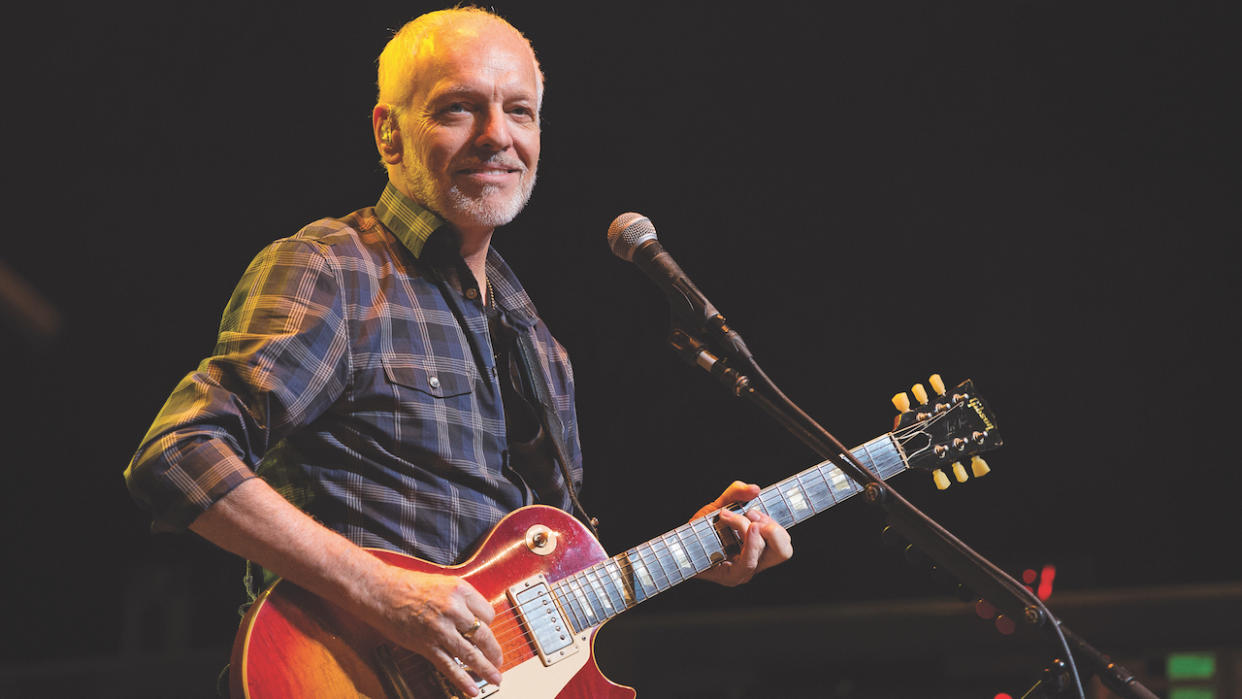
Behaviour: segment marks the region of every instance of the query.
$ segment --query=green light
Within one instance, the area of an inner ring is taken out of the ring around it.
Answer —
[[[1170,690],[1169,699],[1216,699],[1216,694],[1214,690],[1209,688],[1174,688]]]
[[[1215,668],[1215,655],[1211,653],[1173,653],[1168,656],[1167,665],[1167,678],[1174,681],[1183,680],[1209,679],[1214,676]],[[1183,699],[1194,699],[1188,695]]]

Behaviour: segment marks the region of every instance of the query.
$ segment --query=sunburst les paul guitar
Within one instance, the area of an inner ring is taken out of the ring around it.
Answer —
[[[480,696],[498,699],[581,698],[633,699],[635,690],[612,683],[601,673],[593,658],[593,638],[605,621],[714,566],[737,548],[738,540],[712,513],[611,558],[581,523],[558,509],[532,505],[509,514],[491,531],[469,560],[457,566],[443,567],[397,553],[373,549],[373,554],[391,565],[422,572],[454,575],[468,580],[493,606],[497,614],[489,627],[503,648],[502,684],[478,683]],[[242,621],[233,649],[230,683],[233,696],[260,699],[304,697],[390,697],[404,699],[446,699],[460,695],[424,658],[393,644],[339,607],[286,581],[278,581],[261,595]],[[969,458],[974,476],[984,475],[988,466],[976,455],[1002,445],[994,418],[969,380],[947,391],[937,376],[931,377],[932,395],[916,384],[914,408],[904,393],[893,398],[901,412],[893,430],[852,450],[853,455],[884,480],[914,467],[933,471],[938,488],[950,485],[947,469],[961,482],[970,477],[961,462]],[[758,498],[733,508],[743,512],[758,507],[787,529],[859,493],[862,488],[829,462],[823,462],[762,490]]]

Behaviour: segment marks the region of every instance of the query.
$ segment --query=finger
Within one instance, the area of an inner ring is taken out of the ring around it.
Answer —
[[[478,676],[494,684],[499,684],[501,680],[501,673],[488,657],[486,657],[482,650],[468,639],[459,634],[446,645],[450,653],[460,659]],[[485,633],[485,627],[481,627],[475,635]],[[496,644],[493,638],[491,643]],[[490,629],[486,632],[490,634]]]
[[[475,680],[458,660],[452,655],[439,648],[434,648],[429,655],[429,659],[445,679],[469,696],[477,696],[478,690]]]
[[[490,624],[495,617],[495,611],[490,602],[472,585],[467,580],[461,579],[455,592],[465,604],[470,614],[479,619],[485,624]]]
[[[759,486],[755,484],[748,484],[741,481],[733,481],[716,500],[715,504],[720,507],[737,502],[744,502],[754,498],[759,494],[760,490]]]
[[[731,529],[735,532],[740,541],[751,525],[751,521],[747,517],[728,509],[721,509],[719,515],[720,519]]]
[[[792,540],[787,531],[774,521],[755,527],[764,540],[765,546],[763,554],[759,562],[756,572],[761,571],[779,564],[791,558],[793,554]]]
[[[761,532],[762,525],[751,520],[752,525],[747,528],[742,543],[741,550],[735,561],[738,567],[747,580],[756,572],[761,557],[766,547],[766,541]]]
[[[487,659],[493,666],[500,667],[503,661],[503,650],[498,640],[495,635],[488,626],[482,625],[469,639]]]

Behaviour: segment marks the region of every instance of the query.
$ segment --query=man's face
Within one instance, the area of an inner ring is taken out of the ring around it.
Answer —
[[[489,24],[469,27],[464,31],[445,31],[426,44],[418,59],[418,83],[400,127],[404,135],[401,169],[410,194],[465,232],[490,229],[511,222],[529,199],[535,182],[540,146],[538,87],[534,57],[526,41],[507,27]]]

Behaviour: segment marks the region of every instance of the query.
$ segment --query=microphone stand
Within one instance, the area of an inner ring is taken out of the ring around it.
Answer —
[[[1085,699],[1082,682],[1071,647],[1109,687],[1124,699],[1157,699],[1155,695],[1140,684],[1126,669],[1116,664],[1062,624],[1032,592],[909,503],[853,456],[852,452],[789,399],[762,371],[737,333],[728,326],[722,316],[712,308],[704,317],[683,316],[683,323],[675,323],[668,342],[682,360],[704,369],[737,397],[750,400],[820,456],[827,459],[864,488],[865,501],[886,511],[889,526],[962,584],[1012,618],[1048,634],[1064,656],[1064,664],[1076,697]],[[705,341],[678,325],[688,325],[705,334],[723,358],[714,353]],[[728,365],[730,359],[754,375],[755,379]]]

